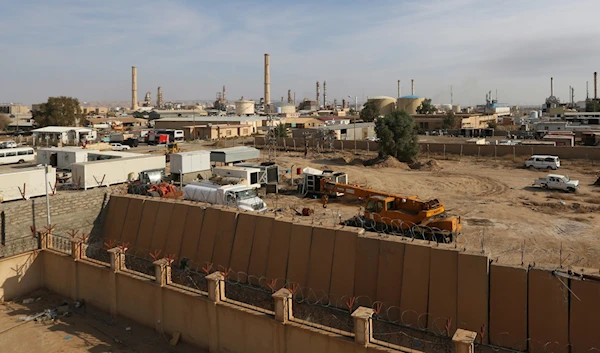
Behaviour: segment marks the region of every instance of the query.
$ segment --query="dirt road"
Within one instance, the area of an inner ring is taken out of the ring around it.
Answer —
[[[326,168],[349,173],[349,182],[405,195],[418,195],[421,199],[437,198],[444,204],[449,214],[463,217],[463,230],[457,241],[457,247],[478,250],[482,248],[501,263],[520,264],[522,255],[524,263],[560,263],[577,267],[600,267],[600,187],[590,186],[596,179],[595,174],[600,168],[587,162],[565,162],[563,168],[556,172],[580,180],[581,190],[574,194],[548,191],[531,187],[533,180],[546,175],[548,171],[533,171],[521,168],[522,161],[502,160],[479,160],[464,157],[460,160],[433,160],[433,167],[416,170],[400,163],[395,167],[366,167],[358,164],[357,158],[366,160],[374,156],[365,155],[357,156],[339,153],[315,155],[305,159],[302,153],[279,153],[276,162],[284,169],[295,171],[297,167]],[[269,195],[267,202],[273,207],[282,209],[284,213],[291,215],[295,213],[289,206],[297,208],[310,207],[315,209],[315,222],[330,225],[359,213],[360,203],[344,201],[343,197],[337,200],[331,200],[327,209],[323,209],[319,200],[303,199],[296,195],[290,195],[274,197]]]

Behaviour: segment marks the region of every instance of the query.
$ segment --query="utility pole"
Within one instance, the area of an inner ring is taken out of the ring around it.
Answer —
[[[451,84],[450,91],[451,105],[453,105],[453,88]]]
[[[48,188],[49,184],[48,179],[49,166],[47,164],[44,166],[45,174],[45,187],[46,201],[47,221],[47,226],[50,227],[51,223],[50,209],[49,194]]]
[[[355,96],[355,115],[353,121],[354,139],[354,152],[355,156],[357,152],[356,131],[356,121],[358,112],[357,105],[357,96]],[[352,97],[349,95],[347,96],[351,99]]]

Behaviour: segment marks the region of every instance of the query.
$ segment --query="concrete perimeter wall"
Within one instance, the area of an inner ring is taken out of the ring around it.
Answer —
[[[377,307],[381,303],[380,315],[390,320],[451,337],[457,327],[478,332],[483,342],[517,350],[528,350],[534,353],[543,352],[548,344],[600,349],[600,335],[590,336],[572,332],[589,329],[584,322],[598,322],[600,307],[593,298],[594,293],[600,294],[600,281],[589,280],[579,281],[556,276],[551,269],[511,267],[494,264],[485,255],[460,251],[450,247],[400,237],[382,236],[351,227],[335,228],[302,224],[248,212],[239,213],[229,209],[206,207],[186,201],[157,200],[127,195],[114,195],[109,202],[104,238],[130,243],[129,248],[141,257],[162,248],[164,254],[174,254],[177,263],[184,257],[201,267],[211,263],[213,269],[230,270],[241,282],[248,280],[255,285],[264,285],[275,279],[277,288],[292,284],[299,284],[299,293],[311,302],[326,301],[331,305],[343,308],[353,300],[357,305]],[[156,217],[156,209],[165,211],[178,210],[171,216]],[[569,295],[568,285],[581,294],[581,302]]]
[[[516,146],[494,145],[483,145],[451,143],[420,143],[421,152],[425,153],[465,155],[466,156],[496,157],[509,156],[528,157],[534,154],[547,155],[556,155],[563,159],[577,159],[600,160],[600,148],[584,146],[565,147],[561,146],[546,146],[540,145],[532,146],[520,145]],[[288,150],[304,150],[304,139],[284,138],[278,140],[278,146],[283,149]],[[369,141],[356,141],[356,145],[356,149],[366,151],[378,151],[378,143]],[[338,140],[333,143],[333,148],[339,150],[353,150],[355,147],[355,142],[347,140],[342,141]],[[267,145],[264,137],[255,137],[254,144],[258,147]],[[315,148],[315,141],[308,140],[309,148]],[[328,145],[325,149],[329,149]]]
[[[155,278],[117,269],[104,264],[46,249],[41,251],[28,252],[11,258],[0,259],[0,300],[9,300],[41,288],[45,288],[73,300],[81,300],[109,313],[114,317],[121,316],[156,329],[157,333],[169,336],[176,332],[181,333],[181,339],[205,352],[262,353],[328,352],[333,353],[381,353],[397,351],[373,345],[363,346],[356,343],[351,335],[338,334],[296,321],[280,322],[275,319],[274,313],[261,312],[259,308],[243,307],[235,302],[210,300],[207,293],[169,283],[158,283]],[[19,269],[20,273],[14,273],[14,269]]]

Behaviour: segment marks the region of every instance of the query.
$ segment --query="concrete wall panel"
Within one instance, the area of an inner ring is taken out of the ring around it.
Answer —
[[[248,269],[248,274],[250,276],[250,283],[254,284],[258,284],[258,279],[262,277],[266,276],[268,257],[271,238],[271,234],[273,227],[274,217],[257,215],[255,230],[249,266]]]
[[[290,248],[288,264],[287,277],[290,282],[297,284],[306,289],[308,276],[308,261],[310,253],[312,234],[313,229],[312,226],[300,224],[293,224],[290,239]]]
[[[185,225],[188,214],[190,207],[189,205],[181,203],[176,203],[175,202],[167,235],[167,242],[165,246],[165,250],[162,252],[166,255],[174,254],[178,260],[180,258],[180,254],[179,254],[184,234]]]
[[[155,311],[157,300],[157,295],[161,288],[148,281],[141,280],[137,277],[133,275],[122,273],[117,273],[116,289],[117,306],[120,316],[136,321],[146,326],[153,327],[156,323],[156,315]],[[144,307],[144,311],[139,309]]]
[[[400,312],[401,310],[401,321],[405,324],[425,329],[427,325],[428,300],[429,286],[430,260],[431,250],[429,246],[410,243],[406,243],[405,248],[404,263],[402,280]]]
[[[110,278],[110,273],[107,269],[107,267],[91,263],[84,263],[80,262],[72,264],[77,267],[77,282],[79,298],[85,300],[86,304],[89,304],[103,311],[108,312],[110,311],[110,288],[108,285]]]
[[[139,251],[145,253],[151,252],[150,248],[151,246],[155,223],[158,215],[159,203],[157,202],[149,202],[152,200],[145,200],[142,213],[142,217],[139,228],[138,234],[136,238],[136,243],[130,247],[134,251]]]
[[[376,300],[383,303],[381,314],[383,315],[387,313],[390,315],[389,319],[394,320],[400,320],[401,314],[399,310],[401,302],[402,279],[403,275],[404,258],[405,244],[399,241],[387,240],[380,240],[380,249],[377,284],[377,291]],[[391,307],[397,307],[397,309],[388,309]]]
[[[17,297],[25,295],[42,287],[44,275],[46,269],[45,264],[51,261],[45,261],[44,257],[48,253],[36,252],[29,252],[4,258],[0,258],[0,302],[9,301]]]
[[[211,328],[208,311],[208,302],[177,290],[163,289],[162,295],[164,302],[163,317],[164,327],[168,327],[170,332],[181,332],[181,337],[184,342],[188,342],[198,346],[203,351],[209,351],[209,333]]]
[[[516,267],[503,266],[493,263],[490,267],[490,296],[489,331],[490,343],[520,351],[527,350],[527,269]]]
[[[329,228],[315,227],[313,230],[309,262],[308,283],[308,287],[313,291],[309,297],[310,300],[319,300],[319,298],[327,298],[329,291],[331,279],[331,273],[334,254],[335,234],[335,229]]]
[[[330,295],[330,303],[335,306],[345,308],[348,298],[354,297],[354,273],[356,261],[356,248],[358,240],[358,231],[347,230],[337,230],[335,234],[335,247],[333,253],[333,262],[331,276],[331,282],[329,291]]]
[[[141,223],[143,210],[145,199],[136,197],[131,197],[129,203],[126,216],[121,235],[121,241],[124,243],[129,243],[131,247],[135,247],[138,233]]]
[[[600,334],[597,332],[600,327],[600,283],[596,281],[590,281],[570,280],[570,287],[573,293],[571,295],[570,318],[570,336],[572,352],[581,352],[592,351],[592,348],[600,348]]]
[[[205,210],[203,207],[192,205],[188,205],[188,210],[184,228],[182,243],[178,255],[178,259],[186,258],[195,262],[204,216]]]
[[[278,289],[284,286],[286,278],[289,252],[290,250],[290,240],[292,228],[292,223],[279,220],[275,220],[273,224],[273,228],[269,253],[266,277],[269,279],[277,279],[275,286]]]
[[[354,296],[358,298],[357,303],[358,305],[370,307],[375,300],[377,292],[377,276],[378,270],[380,245],[378,239],[369,237],[359,236],[356,251],[355,267],[354,290]]]
[[[216,208],[209,207],[205,209],[201,232],[196,255],[194,262],[199,265],[202,266],[213,262],[213,252],[221,210]],[[218,268],[213,265],[214,270]]]
[[[219,217],[217,232],[213,255],[213,262],[216,269],[226,271],[231,266],[229,266],[233,243],[236,230],[237,218],[238,213],[227,210],[221,210]]]
[[[529,352],[534,353],[545,353],[549,351],[556,353],[565,353],[569,351],[568,346],[568,323],[569,293],[567,288],[568,282],[566,278],[559,279],[548,270],[534,268],[529,271],[528,282],[528,312]]]
[[[489,314],[488,316],[489,261],[488,257],[480,255],[464,253],[458,253],[458,279],[457,328],[467,329],[479,333],[484,327],[484,343],[488,343],[489,339],[488,330]]]
[[[104,239],[119,240],[121,239],[121,232],[122,232],[129,203],[129,198],[125,196],[112,196],[108,204],[108,208],[104,228]]]
[[[428,322],[428,329],[437,333],[444,333],[447,322],[450,319],[450,337],[454,334],[456,328],[457,312],[457,296],[458,274],[458,252],[443,248],[433,247],[431,250],[429,296],[429,304],[428,311],[429,315]]]
[[[238,217],[230,264],[230,266],[234,272],[238,273],[240,272],[247,273],[249,264],[256,221],[256,218],[254,214],[240,213]],[[247,277],[245,275],[238,279],[245,282]]]
[[[174,203],[170,202],[149,200],[146,202],[155,202],[159,203],[158,212],[154,228],[150,250],[153,252],[157,250],[161,250],[161,256],[164,255],[166,246],[168,233],[172,215],[174,207]]]

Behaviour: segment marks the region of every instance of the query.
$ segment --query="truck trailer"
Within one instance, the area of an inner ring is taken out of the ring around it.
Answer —
[[[183,190],[183,196],[185,200],[195,201],[238,208],[241,210],[263,212],[267,210],[266,204],[262,199],[258,197],[254,188],[243,185],[218,185],[208,181],[194,181],[185,186]]]
[[[48,190],[52,190],[56,184],[56,169],[48,165],[48,170],[43,166],[37,166],[28,168],[16,168],[0,171],[0,202],[24,199],[28,199],[31,197],[41,196],[46,194],[46,176],[48,184]]]
[[[131,157],[76,163],[71,166],[72,176],[72,181],[76,188],[83,189],[124,183],[138,178],[140,172],[149,170],[162,169],[166,169],[165,155],[143,155]]]

